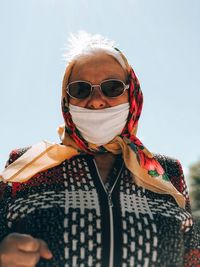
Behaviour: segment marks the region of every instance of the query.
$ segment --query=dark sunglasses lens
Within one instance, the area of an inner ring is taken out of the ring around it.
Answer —
[[[75,98],[79,99],[83,99],[87,98],[90,94],[91,89],[91,85],[89,83],[85,82],[74,82],[76,83],[72,83],[68,85],[68,89],[69,95]]]
[[[124,89],[124,86],[122,82],[120,81],[113,80],[113,81],[112,80],[108,81],[102,82],[101,87],[103,94],[107,97],[115,97],[119,96],[123,93]]]

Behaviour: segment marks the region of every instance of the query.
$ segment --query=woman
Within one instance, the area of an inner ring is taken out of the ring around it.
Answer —
[[[112,43],[97,35],[92,36],[82,33],[72,39],[71,56],[64,75],[62,93],[62,108],[65,124],[58,129],[62,144],[51,144],[47,142],[42,142],[29,148],[19,149],[12,152],[7,165],[1,176],[0,229],[0,253],[1,267],[14,266],[81,266],[115,267],[120,266],[199,266],[200,250],[198,235],[193,224],[187,191],[180,163],[176,160],[164,156],[151,154],[143,145],[136,136],[138,121],[142,107],[142,94],[138,79],[125,57]]]

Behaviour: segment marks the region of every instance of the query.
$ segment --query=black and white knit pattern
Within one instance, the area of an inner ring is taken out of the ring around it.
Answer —
[[[136,185],[130,173],[124,166],[119,156],[108,178],[107,184],[103,185],[92,156],[78,156],[44,172],[38,174],[27,182],[22,184],[16,183],[11,186],[1,183],[0,222],[0,235],[1,239],[9,233],[14,232],[30,234],[37,238],[45,239],[54,256],[52,260],[41,259],[37,266],[42,267],[86,267],[90,266],[101,267],[152,267],[175,266],[180,267],[184,265],[184,254],[193,247],[198,248],[197,240],[193,240],[189,245],[187,236],[191,233],[192,219],[190,212],[180,208],[171,196],[157,194]],[[173,178],[184,179],[176,162],[166,157],[157,156],[161,162],[168,166],[168,174],[174,182]],[[183,191],[186,195],[186,187]]]

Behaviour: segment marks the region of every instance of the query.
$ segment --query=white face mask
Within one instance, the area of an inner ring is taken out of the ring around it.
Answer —
[[[69,104],[69,111],[72,117],[72,119],[77,128],[80,132],[82,136],[87,142],[98,145],[98,146],[106,144],[110,141],[115,137],[121,133],[127,121],[127,117],[129,113],[129,103],[125,103],[109,108],[94,110],[96,109],[88,109]]]

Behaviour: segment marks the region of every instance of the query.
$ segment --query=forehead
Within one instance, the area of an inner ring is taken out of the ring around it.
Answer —
[[[112,76],[118,78],[125,79],[126,77],[126,71],[117,60],[117,59],[103,51],[92,51],[88,53],[81,55],[76,58],[74,66],[70,75],[72,79],[76,78],[80,78],[96,76],[104,78],[106,78],[106,76]]]

